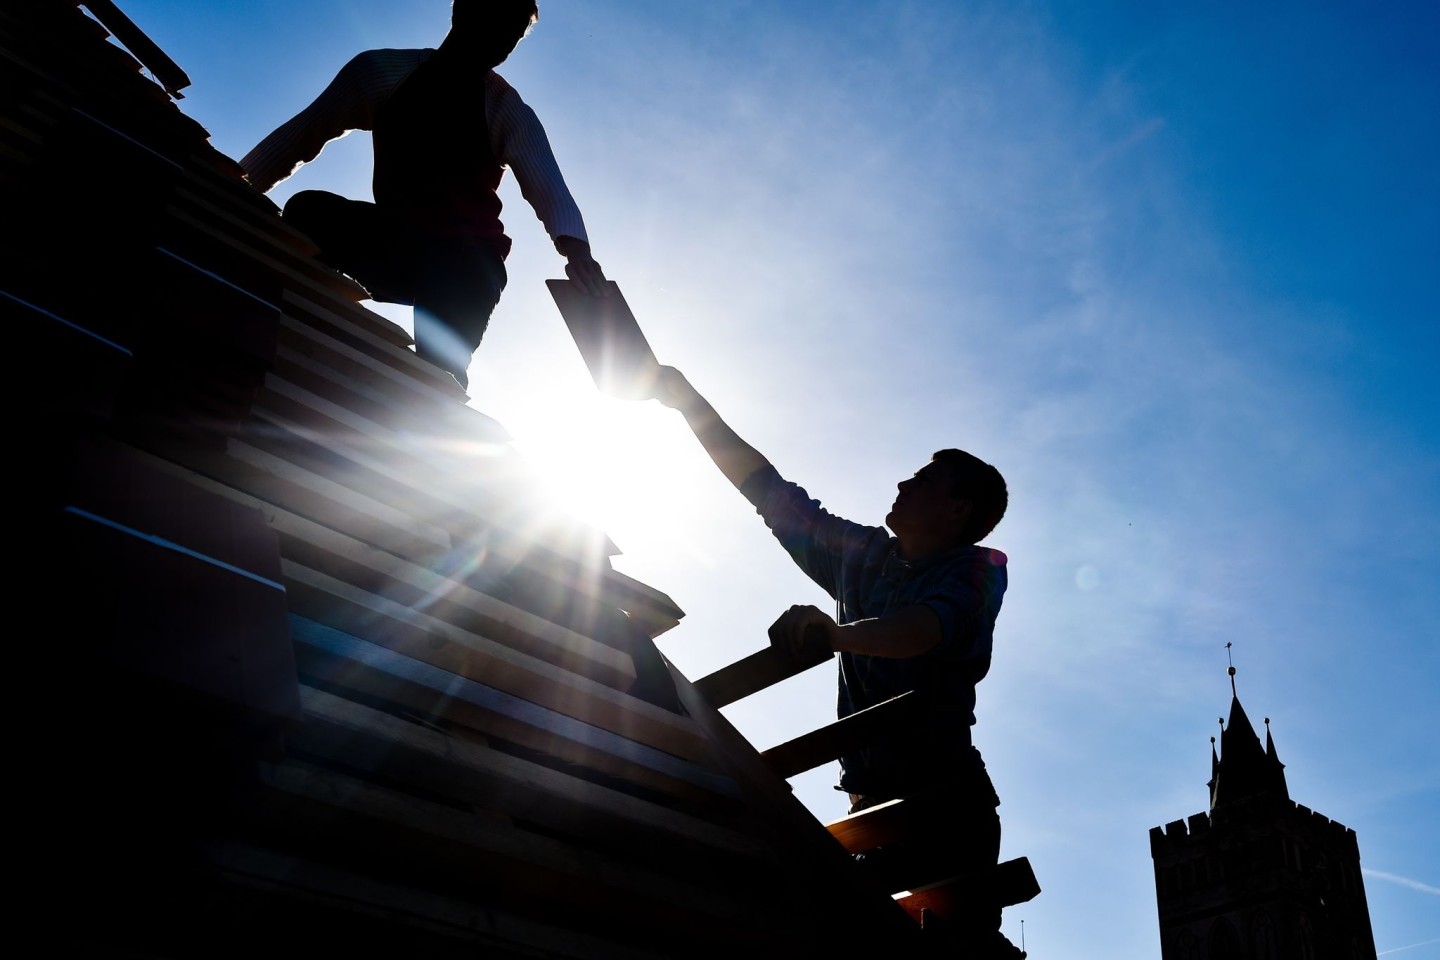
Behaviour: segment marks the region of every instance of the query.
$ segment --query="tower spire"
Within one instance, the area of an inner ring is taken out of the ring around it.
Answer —
[[[1270,737],[1267,718],[1267,744],[1263,747],[1238,698],[1232,652],[1233,644],[1227,641],[1226,650],[1232,697],[1228,722],[1221,722],[1220,755],[1214,762],[1211,786],[1211,810],[1261,794],[1288,798],[1288,793],[1283,775],[1283,768],[1274,752],[1273,741]]]

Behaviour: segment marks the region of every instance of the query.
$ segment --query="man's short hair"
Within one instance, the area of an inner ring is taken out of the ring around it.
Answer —
[[[970,520],[965,531],[968,542],[975,543],[987,536],[1001,520],[1008,506],[1008,492],[1004,478],[995,467],[964,451],[952,448],[936,451],[931,459],[946,466],[951,476],[951,495],[956,498],[970,500],[972,504]]]
[[[452,26],[458,21],[463,21],[470,17],[487,15],[500,18],[517,17],[528,17],[528,23],[532,25],[538,21],[538,7],[537,0],[452,0]]]

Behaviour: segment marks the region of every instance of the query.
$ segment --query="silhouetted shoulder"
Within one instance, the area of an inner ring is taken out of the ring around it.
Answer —
[[[434,53],[434,49],[398,49],[385,48],[364,51],[355,55],[342,69],[342,76],[347,75],[350,82],[365,85],[372,83],[395,82],[397,78],[401,79]]]

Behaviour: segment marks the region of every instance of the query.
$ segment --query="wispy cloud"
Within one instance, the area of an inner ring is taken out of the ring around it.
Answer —
[[[1379,952],[1376,956],[1387,956],[1416,948],[1440,943],[1440,938],[1437,938]]]
[[[1440,896],[1440,888],[1415,880],[1397,875],[1362,867],[1362,873],[1367,876],[1404,886],[1425,893]]]

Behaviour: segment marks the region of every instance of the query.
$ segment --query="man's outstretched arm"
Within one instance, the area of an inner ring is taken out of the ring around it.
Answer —
[[[665,405],[680,412],[706,452],[725,476],[738,490],[749,477],[758,470],[770,465],[768,460],[740,437],[725,423],[707,400],[674,367],[662,366],[654,397]]]

